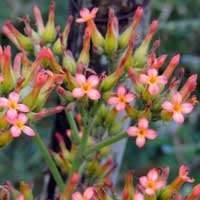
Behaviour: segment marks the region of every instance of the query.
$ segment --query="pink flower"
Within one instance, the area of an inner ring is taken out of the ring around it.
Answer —
[[[139,80],[138,81],[142,84],[144,84],[148,86],[148,90],[151,95],[155,95],[159,93],[160,91],[160,90],[159,86],[161,85],[165,85],[167,83],[167,79],[166,77],[161,75],[162,76],[158,76],[158,71],[156,69],[152,69],[152,68],[147,70],[147,76],[146,74],[142,74],[139,76]]]
[[[86,95],[91,99],[93,100],[97,100],[100,99],[101,96],[98,90],[94,89],[94,87],[98,85],[99,81],[98,77],[96,75],[92,75],[86,80],[85,76],[81,74],[76,74],[75,78],[76,82],[79,87],[78,88],[74,88],[72,92],[72,96],[76,98],[80,98]]]
[[[188,178],[189,171],[189,167],[182,165],[179,170],[179,178],[183,180],[185,182],[193,183],[194,181],[194,179],[189,177]]]
[[[94,197],[94,192],[93,187],[88,187],[84,192],[82,196],[80,192],[76,192],[72,194],[72,200],[88,200],[92,199],[93,195]]]
[[[7,114],[6,114],[10,119],[14,119],[17,115],[17,110],[23,112],[28,112],[30,111],[28,107],[29,106],[27,106],[23,104],[18,104],[18,103],[20,99],[20,95],[15,92],[11,92],[9,95],[8,99],[4,97],[1,97],[0,100],[0,107],[3,107],[8,109]]]
[[[6,119],[9,123],[13,125],[10,130],[11,131],[11,135],[14,137],[18,137],[22,134],[20,133],[23,132],[27,135],[30,136],[34,136],[35,134],[34,130],[28,126],[25,125],[25,124],[28,120],[27,116],[23,113],[19,113],[16,117],[17,118],[12,119],[7,116]]]
[[[139,192],[135,192],[133,198],[133,200],[144,200],[144,196]]]
[[[96,16],[97,11],[98,13],[98,9],[99,8],[95,7],[91,10],[91,13],[87,8],[83,8],[80,12],[80,14],[81,18],[76,19],[76,22],[79,23],[83,23],[95,18]]]
[[[21,195],[16,198],[16,200],[24,200],[24,195],[21,194]]]
[[[156,131],[152,129],[148,129],[148,121],[147,119],[143,117],[144,118],[140,118],[138,122],[138,127],[134,126],[129,127],[127,130],[128,135],[133,137],[137,137],[136,140],[136,145],[141,148],[142,147],[143,147],[146,141],[146,138],[152,140],[156,138],[157,137],[157,133]]]
[[[172,96],[171,101],[166,101],[160,106],[165,110],[173,114],[173,118],[177,123],[182,124],[184,122],[184,118],[183,114],[186,113],[190,113],[192,111],[193,107],[194,106],[190,103],[182,103],[182,95],[178,92],[177,92]]]
[[[165,179],[160,178],[157,170],[156,169],[152,169],[148,172],[147,176],[143,176],[139,178],[140,184],[143,186],[145,193],[151,196],[151,195],[155,195],[157,189],[159,189],[164,186],[165,186],[166,182]]]
[[[135,97],[136,96],[132,93],[126,93],[126,90],[124,86],[119,86],[117,90],[117,92],[116,96],[109,98],[107,103],[110,105],[111,105],[115,106],[118,111],[121,111],[125,109],[126,104],[131,102]]]

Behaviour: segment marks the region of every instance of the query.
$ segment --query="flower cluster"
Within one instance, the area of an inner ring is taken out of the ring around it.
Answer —
[[[38,6],[33,7],[37,30],[31,27],[30,19],[27,17],[21,18],[25,25],[24,33],[19,32],[8,19],[2,29],[3,33],[22,51],[16,55],[12,64],[11,57],[11,50],[9,46],[4,48],[0,47],[0,63],[1,67],[0,82],[0,146],[4,146],[15,137],[20,136],[22,132],[30,136],[34,136],[35,132],[29,125],[30,123],[43,118],[48,115],[57,113],[64,110],[70,125],[70,130],[66,130],[66,136],[70,138],[72,144],[70,150],[66,148],[63,136],[57,133],[56,137],[60,147],[60,152],[49,151],[56,164],[63,172],[69,174],[64,188],[61,178],[56,170],[56,166],[52,166],[53,160],[44,153],[60,190],[60,199],[85,200],[105,200],[117,199],[110,176],[111,172],[116,168],[116,163],[111,159],[107,157],[111,144],[129,136],[136,137],[136,145],[140,148],[145,145],[146,139],[153,140],[158,137],[158,133],[150,127],[150,122],[160,121],[167,122],[174,121],[181,124],[185,121],[185,114],[189,114],[198,102],[195,96],[190,97],[197,84],[197,74],[192,75],[182,84],[182,78],[185,70],[181,69],[177,77],[175,72],[180,60],[180,55],[175,55],[168,63],[165,69],[160,70],[165,65],[167,56],[165,54],[158,57],[156,51],[160,44],[159,40],[153,41],[153,46],[150,50],[150,44],[158,26],[158,20],[152,21],[146,36],[138,47],[134,49],[134,42],[140,36],[135,32],[143,13],[143,8],[139,7],[135,10],[135,15],[130,26],[120,34],[118,20],[113,9],[109,9],[106,34],[102,36],[94,21],[99,8],[94,8],[90,11],[84,7],[80,12],[81,18],[76,19],[76,23],[86,23],[82,48],[79,55],[73,55],[68,46],[68,38],[73,18],[70,16],[63,31],[58,30],[55,25],[55,1],[51,1],[48,20],[45,26]],[[180,166],[179,175],[171,184],[166,185],[169,168],[153,168],[146,175],[139,178],[138,188],[133,189],[133,173],[127,173],[125,187],[121,196],[121,200],[177,199],[181,199],[181,194],[176,194],[183,182],[191,182],[195,180],[188,177],[188,167]],[[91,59],[90,54],[91,50],[107,59],[108,66],[108,72],[97,73],[91,66]],[[20,192],[14,195],[17,200],[33,199],[32,189],[28,184],[22,183],[20,187]],[[44,108],[49,97],[55,89],[60,99],[60,105],[50,108]],[[186,199],[193,200],[200,196],[198,184]],[[73,193],[76,187],[86,188],[83,194],[79,192]],[[124,124],[130,122],[135,124],[129,125],[124,132]],[[7,187],[13,191],[12,186],[8,183]],[[44,151],[40,141],[38,146]],[[96,183],[91,187],[87,187],[90,183]],[[110,189],[110,196],[105,192]],[[81,187],[78,180],[83,182]]]

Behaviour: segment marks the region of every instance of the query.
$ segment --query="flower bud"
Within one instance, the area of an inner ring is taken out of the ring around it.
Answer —
[[[178,54],[171,59],[169,64],[166,68],[162,75],[163,75],[168,78],[170,78],[171,75],[174,71],[176,67],[179,63],[180,59],[180,55]]]
[[[83,47],[78,59],[77,64],[82,64],[87,67],[89,64],[90,55],[89,57],[90,44],[91,32],[89,28],[88,27],[85,29],[85,33]]]
[[[1,64],[3,78],[4,78],[1,84],[1,88],[3,93],[6,94],[8,94],[13,88],[14,90],[15,84],[15,78],[11,64],[11,47],[9,46],[7,46],[4,50],[2,57]]]
[[[107,27],[107,31],[105,39],[105,50],[107,54],[111,54],[115,52],[117,50],[118,44],[118,39],[119,31],[118,24],[118,20],[115,15],[114,10],[115,9],[110,8],[109,11],[109,18]]]
[[[36,21],[37,30],[40,36],[42,36],[42,35],[44,31],[44,26],[43,21],[40,10],[37,6],[34,6],[33,11]]]
[[[67,69],[71,74],[75,74],[76,70],[76,67],[77,65],[72,53],[70,50],[68,50],[64,52],[63,61],[63,67]]]
[[[49,14],[48,21],[45,27],[45,29],[43,35],[44,40],[48,43],[50,43],[54,41],[56,37],[55,18],[54,20],[55,16],[54,17],[55,13],[55,3],[53,0],[50,5],[50,9]]]
[[[119,47],[122,48],[126,47],[127,46],[130,39],[132,37],[135,30],[143,14],[143,9],[142,7],[138,7],[135,13],[134,19],[131,25],[120,35],[119,42]]]
[[[151,42],[152,37],[156,30],[158,25],[158,21],[156,20],[154,20],[151,24],[149,30],[149,31],[141,45],[137,48],[133,56],[133,67],[135,68],[139,68],[144,67],[144,66],[147,61],[147,57],[149,46],[150,40]]]
[[[8,19],[5,23],[5,25],[16,38],[19,44],[20,48],[21,48],[28,52],[29,53],[31,53],[33,50],[33,46],[32,42],[30,38],[25,36],[21,33],[13,26],[9,20]]]

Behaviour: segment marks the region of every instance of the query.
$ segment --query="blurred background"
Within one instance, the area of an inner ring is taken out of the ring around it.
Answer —
[[[133,169],[136,171],[136,177],[145,174],[151,167],[165,166],[169,165],[171,170],[170,179],[177,175],[179,166],[183,164],[191,167],[191,176],[195,178],[197,184],[200,182],[200,117],[200,106],[196,106],[194,112],[186,119],[186,123],[182,127],[172,123],[167,125],[157,123],[152,125],[159,131],[159,137],[155,140],[147,143],[144,148],[140,149],[136,148],[135,141],[131,138],[129,138],[121,168],[119,180],[119,187],[123,182],[125,178],[121,174],[125,174],[128,170]],[[167,1],[151,0],[151,19],[158,19],[160,25],[154,39],[160,39],[161,43],[158,54],[168,54],[168,60],[177,53],[181,53],[181,64],[178,66],[186,68],[185,78],[194,73],[200,74],[200,0],[165,0]],[[10,180],[13,184],[18,184],[18,181],[23,180],[28,182],[32,179],[35,183],[35,192],[42,191],[38,183],[42,183],[42,178],[41,174],[46,172],[45,164],[36,147],[27,137],[23,136],[13,142],[7,147],[0,150],[0,184],[3,184],[6,180]],[[15,1],[9,0],[4,0],[0,2],[0,26],[4,25],[4,20],[9,19],[19,28],[22,26],[16,21],[18,16],[28,15],[32,18],[32,11],[33,5],[37,4],[40,8],[46,21],[48,14],[50,0],[19,0]],[[67,5],[67,1],[56,0],[56,23],[64,27],[68,14]],[[47,118],[38,124],[38,130],[48,146],[50,142],[51,128],[54,118]],[[1,45],[9,44],[9,42],[1,33]],[[49,105],[55,105],[55,98],[49,98]],[[183,189],[186,192],[191,189],[191,185],[185,185]],[[198,97],[199,85],[196,92]]]

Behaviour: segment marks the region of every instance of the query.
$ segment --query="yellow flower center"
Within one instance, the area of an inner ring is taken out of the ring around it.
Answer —
[[[18,108],[18,104],[16,102],[12,101],[10,101],[8,107],[13,109],[17,109]]]
[[[87,83],[85,83],[80,87],[86,92],[87,92],[92,88],[91,85],[92,84],[90,84],[86,82]]]
[[[144,137],[145,136],[147,131],[145,130],[147,129],[140,129],[138,134],[140,135],[138,136],[143,136]]]
[[[174,110],[179,113],[181,113],[182,109],[182,108],[181,104],[175,104],[174,106]]]
[[[24,127],[24,123],[22,121],[18,120],[17,120],[15,124],[19,129],[22,129]]]
[[[126,100],[125,96],[119,96],[118,99],[119,103],[123,103],[127,101]]]
[[[152,76],[150,77],[149,78],[149,83],[153,84],[157,83],[158,79],[157,76]]]
[[[151,181],[149,181],[147,185],[147,187],[151,189],[155,189],[156,187],[156,186],[155,182]]]

